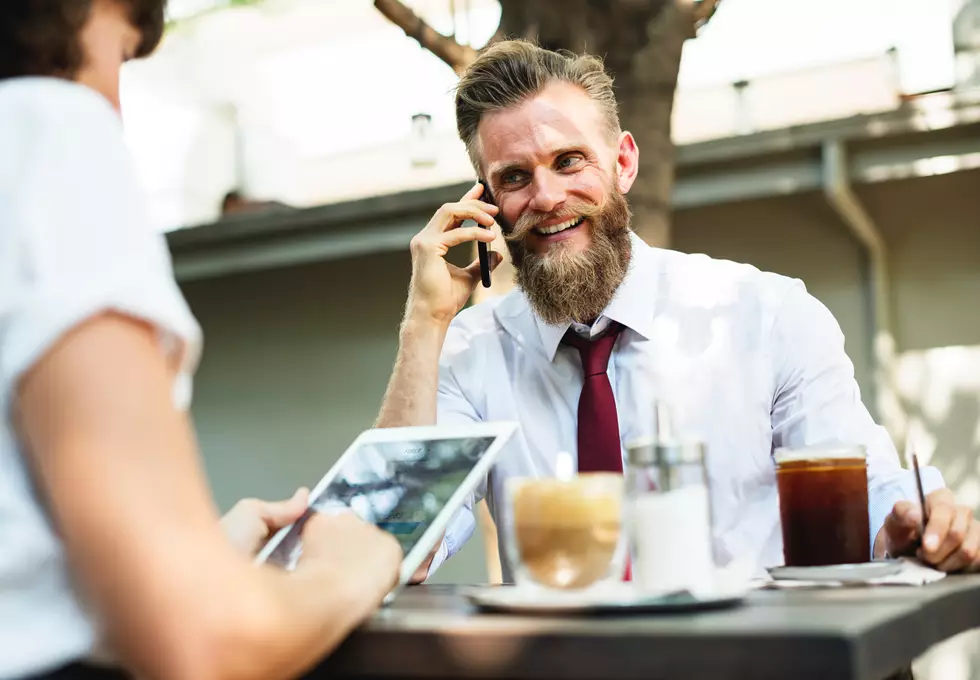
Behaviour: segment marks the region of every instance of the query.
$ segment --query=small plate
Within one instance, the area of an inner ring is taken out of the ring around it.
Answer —
[[[865,563],[802,567],[781,566],[768,569],[770,576],[776,580],[791,580],[821,582],[829,581],[838,582],[865,582],[898,574],[902,569],[902,562],[898,560],[882,560]]]
[[[687,591],[682,591],[649,595],[640,592],[627,583],[584,592],[558,591],[517,586],[488,586],[468,589],[465,594],[475,606],[490,611],[529,614],[573,614],[673,612],[722,608],[737,605],[744,600],[746,592],[742,590],[695,595]]]

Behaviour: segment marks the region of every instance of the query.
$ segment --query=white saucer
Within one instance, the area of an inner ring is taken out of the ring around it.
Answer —
[[[650,594],[640,592],[629,583],[618,584],[583,591],[556,591],[524,586],[498,586],[476,587],[463,591],[472,603],[482,609],[490,611],[530,614],[562,614],[635,613],[673,612],[721,608],[736,605],[744,601],[746,590],[692,594],[686,591]]]
[[[898,574],[902,571],[902,562],[898,560],[880,560],[866,563],[803,567],[796,567],[782,566],[768,569],[770,576],[776,580],[787,580],[820,582],[829,581],[849,583],[865,582]]]

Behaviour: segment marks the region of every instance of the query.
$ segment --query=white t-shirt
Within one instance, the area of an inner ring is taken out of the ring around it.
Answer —
[[[148,321],[158,329],[162,349],[180,368],[174,396],[186,408],[190,394],[190,380],[200,352],[200,329],[176,285],[164,238],[151,231],[117,114],[104,98],[84,86],[53,78],[17,78],[0,82],[0,678],[20,677],[48,670],[87,655],[95,644],[93,626],[72,589],[61,543],[37,494],[11,420],[14,391],[20,379],[65,333],[86,319],[110,309]]]

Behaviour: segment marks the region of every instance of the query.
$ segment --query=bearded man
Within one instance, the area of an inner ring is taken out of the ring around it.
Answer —
[[[514,476],[555,476],[559,451],[576,455],[579,471],[623,471],[625,442],[651,433],[654,401],[659,398],[675,409],[676,428],[706,445],[713,526],[713,551],[720,565],[741,557],[765,568],[783,563],[773,452],[778,448],[837,442],[865,447],[868,462],[870,546],[875,556],[917,553],[923,560],[947,571],[977,568],[980,528],[968,507],[958,506],[935,468],[922,470],[930,519],[919,548],[920,519],[914,478],[900,464],[893,443],[864,408],[837,322],[800,282],[745,265],[649,247],[631,231],[626,194],[637,178],[639,150],[630,132],[621,130],[611,81],[598,58],[555,53],[523,41],[505,41],[488,48],[460,79],[455,98],[458,130],[479,177],[488,184],[494,202],[481,201],[483,186],[478,183],[457,202],[442,206],[412,243],[413,272],[395,367],[377,424],[381,427],[507,420],[520,422],[521,432],[496,463],[482,491],[498,526],[505,526],[504,482]],[[460,269],[444,259],[451,246],[474,241],[490,242],[495,221],[501,226],[516,268],[517,289],[460,312],[480,279],[479,262]],[[460,548],[475,528],[471,505],[456,515],[440,547],[416,577],[422,578]],[[513,581],[513,570],[501,549],[504,582]]]

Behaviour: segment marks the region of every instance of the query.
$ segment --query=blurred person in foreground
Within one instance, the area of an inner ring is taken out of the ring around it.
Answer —
[[[413,271],[395,368],[378,420],[379,427],[514,419],[522,424],[521,439],[502,454],[483,489],[498,527],[505,512],[503,489],[508,476],[554,476],[557,451],[577,452],[580,471],[622,471],[623,443],[649,433],[656,390],[680,405],[682,431],[697,433],[707,444],[716,555],[723,564],[739,558],[763,567],[783,563],[773,450],[835,441],[866,446],[868,456],[870,541],[873,556],[915,554],[920,520],[914,476],[901,467],[894,446],[863,405],[837,321],[798,281],[740,264],[650,247],[630,230],[631,214],[625,196],[638,177],[640,152],[632,135],[620,128],[612,81],[598,58],[555,53],[522,41],[505,41],[489,47],[460,78],[455,97],[457,127],[479,178],[487,180],[494,203],[484,202],[480,183],[454,203],[443,205],[412,242]],[[930,518],[918,556],[945,571],[974,570],[979,564],[980,528],[969,507],[958,505],[935,468],[923,470]],[[473,241],[491,242],[495,220],[503,231],[516,271],[516,290],[461,311],[480,279],[478,262],[459,269],[444,258],[450,247]],[[429,573],[467,541],[475,527],[471,506],[458,513],[427,567]],[[513,578],[501,549],[504,582]],[[483,226],[462,226],[469,219]]]
[[[175,284],[163,237],[151,232],[124,143],[118,113],[120,65],[148,54],[162,37],[165,0],[3,0],[0,13],[0,405],[0,677],[96,678],[123,675],[91,661],[97,648],[130,673],[147,678],[280,678],[297,676],[330,651],[379,605],[396,581],[402,551],[394,538],[351,516],[315,517],[305,527],[305,554],[294,573],[254,564],[254,553],[271,532],[297,519],[308,507],[305,489],[285,503],[244,500],[220,519],[208,489],[186,408],[201,342],[199,328]]]

